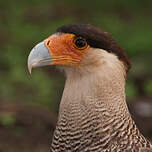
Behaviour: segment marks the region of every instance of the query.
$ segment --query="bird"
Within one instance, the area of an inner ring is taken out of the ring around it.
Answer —
[[[110,33],[104,32],[101,28],[88,24],[69,24],[57,28],[56,32],[35,46],[30,53],[28,57],[28,69],[31,74],[33,68],[53,65],[58,67],[64,71],[66,77],[65,86],[59,108],[59,112],[57,124],[54,133],[50,150],[52,152],[147,152],[152,151],[152,143],[144,137],[140,132],[130,114],[126,102],[125,86],[128,73],[131,67],[130,59],[124,50],[113,38]]]

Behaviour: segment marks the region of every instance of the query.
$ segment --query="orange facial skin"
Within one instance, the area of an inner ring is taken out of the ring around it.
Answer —
[[[52,35],[44,41],[45,45],[49,50],[51,57],[53,60],[52,65],[79,65],[81,61],[83,58],[83,54],[85,54],[88,50],[90,47],[88,44],[84,49],[80,49],[75,46],[74,40],[76,36],[73,34],[62,34],[59,33]]]

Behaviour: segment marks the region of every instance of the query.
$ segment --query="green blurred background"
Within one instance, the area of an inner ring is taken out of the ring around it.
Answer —
[[[0,0],[0,152],[16,152],[20,151],[27,152],[35,152],[48,151],[51,141],[52,133],[55,126],[57,116],[58,108],[62,93],[65,79],[63,74],[59,73],[55,68],[46,67],[42,69],[38,69],[33,71],[32,75],[29,75],[27,68],[27,58],[32,47],[55,32],[56,28],[66,24],[83,23],[88,23],[100,27],[105,31],[111,33],[114,38],[126,51],[131,58],[132,68],[129,74],[126,89],[128,104],[134,118],[141,130],[148,138],[152,139],[152,48],[152,1],[148,0],[129,0],[125,1],[119,0],[113,0],[109,1],[105,0],[84,1],[80,0],[61,0],[63,1],[55,0],[21,0],[23,1],[15,0]]]

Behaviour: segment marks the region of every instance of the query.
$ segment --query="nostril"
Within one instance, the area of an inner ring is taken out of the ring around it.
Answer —
[[[47,41],[47,46],[49,46],[50,42],[50,40]]]

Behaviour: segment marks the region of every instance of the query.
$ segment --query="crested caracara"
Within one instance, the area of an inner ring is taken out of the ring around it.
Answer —
[[[32,68],[40,67],[48,65],[57,65],[63,68],[66,74],[66,81],[60,107],[58,120],[52,143],[51,150],[53,152],[137,152],[142,151],[144,152],[152,150],[152,145],[139,131],[131,117],[126,104],[125,87],[126,76],[130,68],[130,62],[128,57],[124,51],[114,39],[107,33],[96,27],[86,24],[76,24],[74,25],[69,25],[58,28],[56,32],[42,42],[35,46],[28,57],[28,68],[31,74]]]

